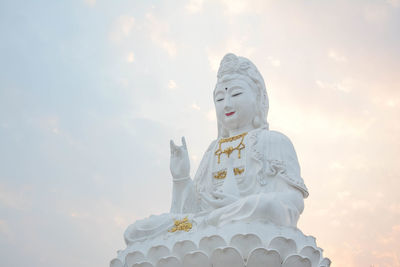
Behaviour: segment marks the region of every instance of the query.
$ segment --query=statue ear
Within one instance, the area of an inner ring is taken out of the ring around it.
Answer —
[[[260,116],[258,115],[256,115],[253,120],[252,123],[253,127],[256,129],[261,127],[262,126],[262,122]]]

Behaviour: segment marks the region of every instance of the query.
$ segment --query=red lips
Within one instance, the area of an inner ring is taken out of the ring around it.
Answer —
[[[236,112],[232,111],[234,112],[230,112],[225,114],[226,116],[230,116],[234,114]]]

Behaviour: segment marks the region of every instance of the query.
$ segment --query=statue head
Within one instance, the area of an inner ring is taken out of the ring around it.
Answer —
[[[218,126],[218,137],[227,137],[230,131],[241,128],[254,129],[263,127],[268,129],[267,115],[269,106],[268,102],[268,98],[264,81],[261,75],[254,64],[246,58],[237,56],[231,53],[224,56],[220,64],[217,76],[217,83],[214,92],[214,101],[216,109]]]

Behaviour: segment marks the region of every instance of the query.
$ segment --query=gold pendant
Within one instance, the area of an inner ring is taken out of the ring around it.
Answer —
[[[247,132],[239,135],[219,140],[219,146],[217,150],[215,151],[215,155],[218,156],[218,165],[220,162],[220,158],[222,154],[226,154],[228,157],[229,158],[233,151],[236,150],[238,151],[238,157],[240,160],[241,156],[241,150],[245,148],[245,145],[243,144],[244,138],[247,134]],[[239,144],[235,147],[230,146],[223,150],[222,149],[221,145],[224,143],[231,142],[240,139],[241,137],[241,140]]]

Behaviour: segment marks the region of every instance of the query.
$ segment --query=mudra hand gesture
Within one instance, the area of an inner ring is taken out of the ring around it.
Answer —
[[[232,203],[233,203],[239,199],[239,198],[233,195],[224,193],[223,192],[213,191],[215,192],[211,192],[211,196],[207,195],[209,194],[201,193],[201,195],[202,197],[205,202],[212,207],[216,209],[219,208],[223,207]]]
[[[172,141],[174,140],[170,140],[170,148],[171,152],[170,163],[170,169],[172,176],[174,179],[178,179],[182,178],[189,177],[190,169],[190,163],[187,149],[186,142],[184,137],[182,137],[182,146],[178,146]]]

